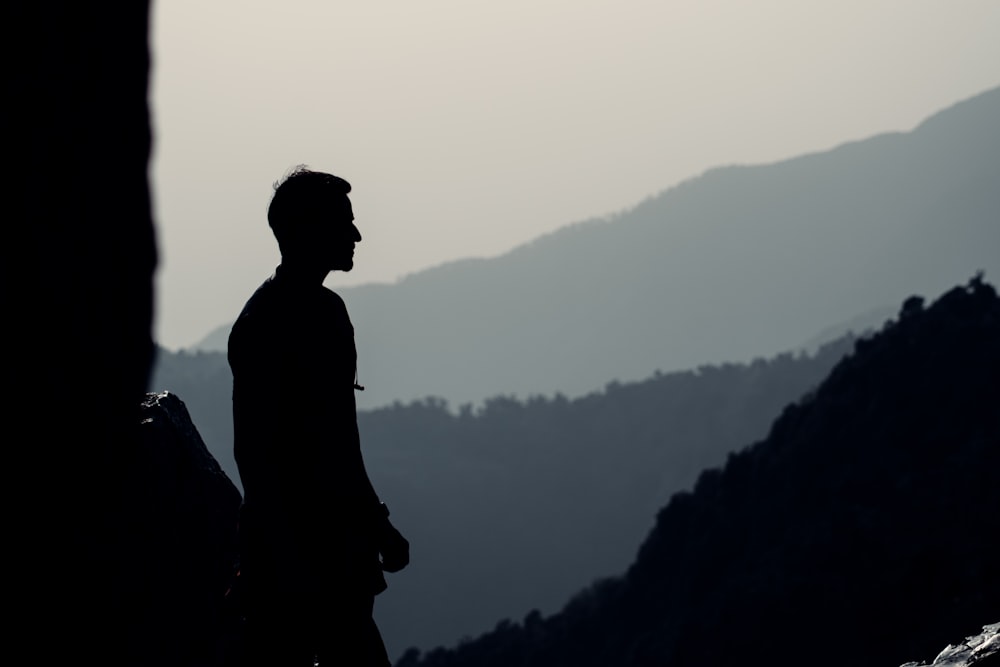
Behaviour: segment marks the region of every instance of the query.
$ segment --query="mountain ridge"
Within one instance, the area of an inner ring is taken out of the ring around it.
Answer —
[[[665,190],[620,213],[576,222],[520,245],[497,257],[460,259],[412,274],[398,281],[337,289],[348,305],[358,334],[359,374],[368,390],[358,398],[366,408],[435,394],[455,403],[483,400],[494,394],[532,395],[560,392],[575,396],[613,379],[635,380],[656,369],[675,370],[721,359],[742,361],[792,348],[833,323],[902,299],[911,292],[938,293],[979,269],[992,277],[1000,272],[1000,261],[987,248],[1000,246],[1000,197],[990,178],[1000,171],[1000,87],[935,112],[909,132],[886,133],[768,164],[718,166]]]

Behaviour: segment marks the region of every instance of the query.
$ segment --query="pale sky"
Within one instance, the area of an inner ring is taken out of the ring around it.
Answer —
[[[160,256],[157,278],[156,340],[170,349],[191,346],[216,327],[234,320],[244,302],[279,261],[265,218],[272,183],[299,162],[345,177],[355,186],[351,196],[362,235],[353,272],[331,275],[329,287],[389,281],[454,258],[493,256],[566,224],[621,211],[715,165],[767,163],[889,131],[908,131],[930,114],[1000,84],[1000,0],[423,0],[368,0],[349,3],[324,0],[162,0],[153,3],[153,75],[151,93],[155,142],[151,172]]]

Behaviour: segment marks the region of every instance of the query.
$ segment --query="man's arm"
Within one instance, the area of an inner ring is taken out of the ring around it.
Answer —
[[[375,528],[375,533],[383,570],[389,572],[396,572],[407,566],[409,562],[409,543],[392,524],[389,518],[390,512],[386,504],[380,501],[365,467],[359,445],[357,449],[360,474],[366,495],[374,499],[375,505],[373,520]]]

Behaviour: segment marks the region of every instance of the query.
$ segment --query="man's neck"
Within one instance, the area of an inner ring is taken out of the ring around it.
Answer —
[[[283,258],[281,263],[276,270],[276,274],[282,278],[313,285],[322,285],[330,270],[316,266],[318,265],[298,261],[288,258]]]

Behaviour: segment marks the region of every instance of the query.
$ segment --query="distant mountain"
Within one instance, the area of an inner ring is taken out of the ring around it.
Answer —
[[[230,322],[215,329],[191,347],[189,351],[194,352],[226,352],[228,347],[228,338],[233,323]]]
[[[724,467],[702,473],[693,491],[676,494],[661,512],[625,576],[604,579],[580,593],[555,615],[527,614],[522,622],[500,621],[492,631],[449,650],[408,651],[396,667],[519,667],[687,665],[797,667],[881,667],[931,659],[952,638],[976,634],[982,625],[1000,620],[1000,486],[995,482],[1000,463],[1000,301],[993,287],[975,279],[924,308],[922,298],[907,299],[898,321],[856,346],[814,393],[783,411],[764,440],[729,457]]]
[[[500,394],[582,394],[612,379],[631,380],[646,377],[654,368],[670,371],[721,360],[746,361],[797,347],[827,326],[900,301],[913,292],[937,294],[982,269],[990,279],[1000,275],[1000,88],[942,110],[911,132],[887,134],[771,165],[721,167],[670,189],[613,218],[577,223],[494,258],[458,261],[411,275],[395,284],[342,288],[357,330],[360,378],[368,390],[358,398],[367,408],[434,395],[456,404]],[[227,326],[204,343],[224,346]]]

